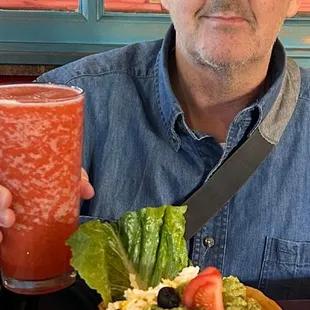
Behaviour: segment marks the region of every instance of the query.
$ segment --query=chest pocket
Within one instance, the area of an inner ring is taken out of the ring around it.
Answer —
[[[259,283],[259,288],[267,295],[269,295],[278,300],[291,299],[310,299],[310,242],[297,242],[275,238],[267,237]]]

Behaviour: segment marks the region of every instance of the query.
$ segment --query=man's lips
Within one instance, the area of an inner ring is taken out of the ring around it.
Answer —
[[[204,16],[210,21],[219,23],[234,24],[238,24],[243,23],[247,21],[246,19],[240,16],[238,16],[234,14],[220,14],[216,15]]]

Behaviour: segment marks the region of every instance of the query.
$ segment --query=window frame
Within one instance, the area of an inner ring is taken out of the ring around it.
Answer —
[[[104,2],[100,0],[79,0],[79,12],[15,10],[0,10],[0,64],[32,64],[61,65],[90,54],[96,53],[140,41],[162,38],[171,22],[168,14],[141,14],[104,12]],[[310,67],[310,20],[310,12],[309,17],[305,16],[294,17],[285,22],[279,37],[286,48],[289,56],[293,57],[303,66]]]

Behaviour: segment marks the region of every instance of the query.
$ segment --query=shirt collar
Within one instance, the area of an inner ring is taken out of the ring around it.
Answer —
[[[168,30],[164,38],[161,49],[158,55],[156,63],[156,78],[157,94],[162,117],[165,125],[165,129],[171,142],[172,142],[176,151],[181,147],[181,141],[176,131],[176,122],[179,117],[184,117],[184,114],[172,90],[169,76],[168,65],[169,58],[175,47],[175,30],[172,24]],[[274,45],[268,74],[271,82],[269,88],[265,94],[251,105],[239,113],[235,119],[242,120],[242,115],[248,115],[248,112],[256,108],[259,110],[259,120],[253,130],[259,125],[262,120],[267,114],[279,94],[285,73],[286,65],[286,55],[285,50],[281,42],[277,39]]]
[[[183,113],[178,101],[173,92],[170,81],[168,69],[169,69],[168,63],[169,57],[173,51],[175,46],[175,31],[173,25],[171,25],[168,30],[164,38],[162,46],[157,58],[156,66],[157,92],[159,101],[159,105],[167,133],[169,138],[172,142],[177,150],[179,148],[181,143],[180,139],[175,130],[175,124],[178,117],[180,115]]]
[[[286,55],[285,50],[278,38],[274,45],[272,52],[270,64],[268,72],[269,80],[270,81],[268,90],[250,106],[259,108],[260,117],[260,121],[258,123],[255,127],[255,129],[266,116],[279,95],[283,82],[285,75],[287,63],[287,59]]]

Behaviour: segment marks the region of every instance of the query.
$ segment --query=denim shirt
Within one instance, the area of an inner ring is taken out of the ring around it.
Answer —
[[[107,52],[86,57],[45,74],[39,78],[38,82],[51,82],[79,86],[86,91],[83,164],[88,172],[96,193],[94,198],[81,204],[81,214],[111,220],[119,218],[124,211],[166,204],[180,205],[210,177],[216,167],[235,150],[262,121],[275,101],[282,83],[287,59],[284,49],[278,39],[275,44],[269,70],[271,85],[268,91],[249,106],[238,113],[231,124],[224,149],[211,137],[191,130],[185,122],[183,112],[171,88],[168,72],[168,62],[175,43],[175,33],[172,26],[163,40],[159,40],[134,44]],[[279,142],[265,161],[221,211],[205,224],[192,240],[190,252],[193,263],[203,268],[210,265],[216,266],[224,275],[236,275],[243,283],[257,287],[271,297],[277,299],[310,298],[310,87],[310,70],[301,69],[301,87],[298,101],[293,115]]]

